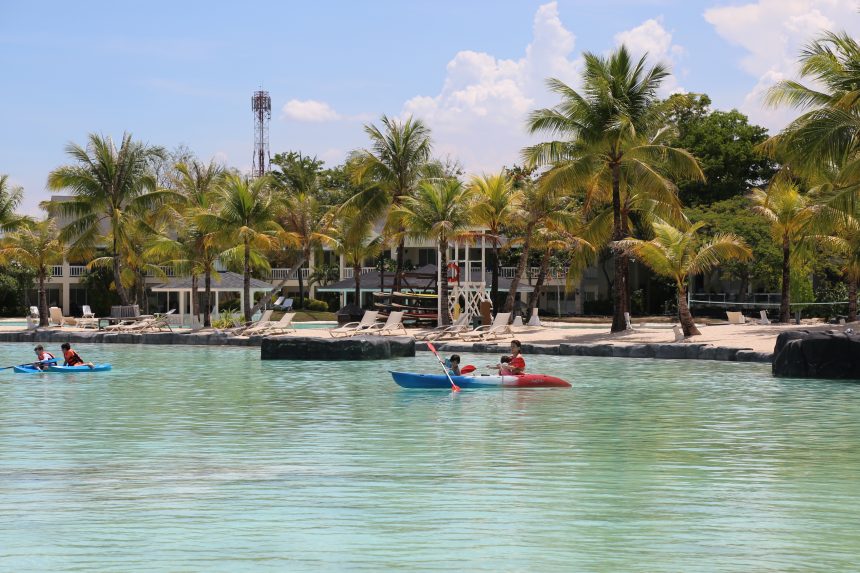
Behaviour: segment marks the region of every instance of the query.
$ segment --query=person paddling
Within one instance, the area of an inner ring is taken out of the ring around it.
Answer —
[[[55,359],[54,355],[44,350],[43,345],[39,345],[34,348],[34,352],[36,353],[38,360],[37,362],[33,363],[33,368],[34,367],[40,370],[44,370],[48,368],[49,364],[48,362]]]
[[[71,348],[69,343],[63,343],[61,347],[65,361],[63,366],[72,366],[85,365],[90,368],[94,368],[94,364],[91,362],[84,362],[82,358],[73,350]]]

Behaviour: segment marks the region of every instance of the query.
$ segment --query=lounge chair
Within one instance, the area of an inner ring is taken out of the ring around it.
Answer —
[[[175,313],[177,309],[171,309],[166,313],[135,319],[127,320],[115,325],[107,326],[104,330],[115,332],[135,332],[160,331],[165,328],[172,331],[169,321],[169,315]]]
[[[760,325],[764,325],[771,324],[771,322],[768,317],[767,315],[767,311],[765,310],[761,310],[760,313],[760,318],[759,323]]]
[[[469,323],[469,315],[466,313],[461,313],[454,323],[450,325],[439,326],[428,331],[426,331],[415,337],[418,340],[432,341],[437,340],[441,340],[450,337],[455,339],[458,334],[471,330]]]
[[[746,319],[743,314],[739,311],[726,311],[727,319],[730,324],[746,324]]]
[[[625,329],[630,331],[634,331],[635,333],[635,330],[632,323],[630,313],[628,312],[624,312],[625,324]]]
[[[65,325],[75,325],[75,319],[71,318],[64,317],[62,311],[59,307],[50,307],[49,311],[50,321],[49,325],[54,326],[61,327]]]
[[[682,328],[678,325],[673,325],[672,327],[675,337],[673,342],[678,343],[683,342],[687,342],[687,339],[684,334]]]
[[[499,312],[495,317],[491,325],[483,325],[478,327],[473,330],[458,334],[460,338],[466,341],[475,340],[485,340],[492,339],[504,336],[512,336],[512,332],[509,324],[511,313],[503,313]]]
[[[27,315],[31,318],[39,318],[40,315],[38,306],[30,306],[29,315]]]
[[[234,328],[227,329],[227,332],[234,335],[243,335],[244,332],[250,329],[271,321],[271,317],[274,311],[272,308],[264,311],[258,321],[250,322]]]
[[[285,297],[283,296],[279,296],[272,304],[272,308],[276,309],[280,307],[285,299]]]
[[[341,337],[348,337],[365,331],[376,323],[376,319],[378,315],[378,311],[372,311],[368,310],[363,314],[361,321],[348,323],[340,327],[329,330],[329,334],[334,338]]]
[[[82,317],[75,320],[75,325],[79,328],[98,328],[98,321],[95,317],[95,313],[93,313],[89,305],[82,305]]]
[[[295,317],[295,313],[286,313],[277,321],[271,321],[259,322],[255,325],[245,330],[241,336],[250,336],[283,334],[296,331],[292,326],[292,321]]]
[[[291,311],[293,307],[293,300],[292,298],[288,298],[286,299],[285,299],[281,306],[281,309],[285,311]]]
[[[408,334],[402,322],[404,311],[392,311],[389,315],[384,323],[378,322],[373,325],[361,333],[384,335],[393,334],[401,330],[404,335]]]
[[[82,318],[95,318],[95,314],[91,309],[90,305],[82,305]]]

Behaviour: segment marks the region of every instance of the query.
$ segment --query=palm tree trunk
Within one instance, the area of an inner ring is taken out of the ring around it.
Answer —
[[[543,254],[540,265],[539,272],[533,291],[529,297],[526,315],[526,320],[530,320],[532,316],[533,312],[536,307],[543,288],[548,271],[551,257],[551,249],[546,249]]]
[[[393,291],[396,292],[400,290],[402,274],[404,269],[405,247],[405,240],[401,239],[397,247],[396,258],[396,268],[393,285]]]
[[[848,322],[853,322],[857,321],[857,302],[858,282],[857,277],[851,276],[848,280],[849,283],[848,288]]]
[[[244,317],[246,322],[250,322],[252,314],[251,310],[252,302],[250,299],[250,280],[251,276],[250,259],[250,244],[248,240],[245,240],[244,249],[244,267],[243,280],[244,302]]]
[[[45,284],[45,278],[46,274],[44,271],[40,271],[38,276],[39,292],[38,294],[39,298],[39,327],[48,327],[48,322],[49,314]]]
[[[499,249],[497,243],[494,241],[492,246],[494,258],[491,274],[491,301],[494,309],[498,308],[499,304],[499,296],[498,292],[500,268],[499,253]]]
[[[449,319],[448,296],[448,286],[447,267],[448,261],[447,252],[448,244],[446,239],[440,237],[439,244],[441,270],[442,268],[441,281],[439,287],[439,295],[441,303],[441,315],[438,324],[441,326],[446,326],[450,324]]]
[[[630,284],[629,257],[625,256],[620,256],[623,269],[622,276],[626,278],[623,282],[624,291],[622,298],[623,312],[630,312],[631,306],[631,291]],[[621,212],[622,238],[631,236],[629,225],[629,215],[626,204],[624,205]]]
[[[121,272],[119,256],[116,249],[116,239],[114,239],[113,246],[112,264],[115,286],[118,295],[123,306],[127,306],[130,304],[128,293],[121,281]]]
[[[287,269],[285,276],[282,280],[255,304],[251,310],[251,316],[258,311],[266,304],[273,302],[278,294],[290,278],[294,269],[301,268],[305,261],[302,257],[293,268]]]
[[[357,264],[353,266],[354,281],[355,285],[354,296],[354,304],[360,307],[361,295],[361,264]]]
[[[204,328],[211,328],[211,271],[208,267],[204,275],[205,294],[204,295],[205,299],[204,318]]]
[[[530,252],[530,245],[535,224],[530,222],[526,228],[522,250],[514,277],[513,276],[504,307],[504,312],[509,312],[513,313],[515,299],[520,279],[525,270]]]
[[[192,271],[191,276],[191,284],[190,303],[192,320],[191,323],[192,328],[196,326],[196,323],[199,318],[199,311],[197,287],[198,287],[198,275]]]
[[[628,268],[626,264],[626,258],[619,248],[613,247],[615,266],[615,275],[613,283],[613,321],[610,332],[620,332],[626,330],[626,324],[624,315],[625,309],[625,298]],[[616,162],[612,167],[612,191],[613,213],[613,230],[612,237],[613,241],[621,241],[624,237],[621,216],[620,187],[620,167]]]
[[[297,275],[299,287],[299,301],[298,308],[304,309],[305,305],[304,304],[304,290],[302,274],[302,267],[297,267]]]
[[[678,282],[678,306],[681,325],[685,337],[697,335],[701,335],[700,331],[697,328],[688,306],[686,298],[686,289],[683,282]]]
[[[783,254],[781,299],[780,312],[780,322],[787,324],[790,322],[790,249],[789,238],[786,234],[783,238]]]

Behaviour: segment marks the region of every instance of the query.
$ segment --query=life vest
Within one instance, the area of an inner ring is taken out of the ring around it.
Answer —
[[[84,364],[84,362],[78,354],[74,350],[70,349],[68,351],[64,351],[64,356],[65,362],[67,366],[74,366],[80,364]]]

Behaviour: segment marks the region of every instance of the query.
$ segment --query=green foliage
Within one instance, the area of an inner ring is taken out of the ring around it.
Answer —
[[[329,305],[326,301],[311,299],[305,299],[304,309],[310,311],[329,311]]]
[[[241,316],[234,311],[226,310],[227,311],[222,310],[218,319],[212,321],[212,328],[229,328],[237,326],[241,323]]]
[[[32,288],[36,273],[31,269],[14,263],[0,268],[0,316],[20,317],[26,313],[25,295],[26,291]],[[37,302],[33,300],[30,304]]]
[[[669,120],[677,131],[677,137],[673,142],[673,146],[685,149],[697,158],[706,177],[705,181],[679,182],[679,195],[683,204],[692,206],[708,204],[745,194],[754,187],[764,185],[776,172],[776,164],[755,148],[768,138],[767,128],[749,124],[747,116],[735,110],[727,111],[711,110],[711,99],[706,94],[675,94],[665,102],[670,109]]]
[[[720,270],[725,278],[752,285],[753,290],[770,292],[778,289],[781,279],[782,251],[772,238],[769,223],[751,210],[753,205],[750,200],[744,197],[734,197],[711,204],[685,209],[685,213],[692,223],[703,222],[707,225],[702,231],[704,236],[711,237],[720,232],[727,232],[743,237],[753,252],[753,257],[748,261],[729,261],[722,264]],[[744,287],[741,292],[747,292]]]
[[[80,278],[80,284],[86,288],[87,292],[87,300],[93,311],[98,316],[109,316],[111,306],[121,304],[120,299],[113,285],[113,274],[111,269],[107,267],[95,267],[85,272]]]
[[[828,302],[841,303],[843,304],[823,305],[814,307],[816,315],[822,316],[826,319],[831,319],[845,314],[847,310],[847,305],[843,303],[848,300],[848,288],[845,282],[841,282],[826,283],[816,290],[816,302]]]

